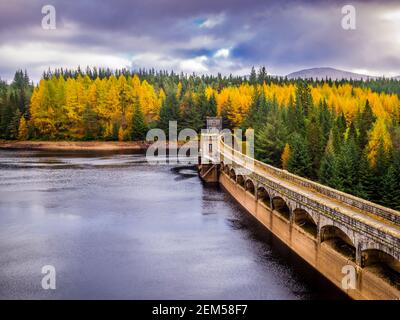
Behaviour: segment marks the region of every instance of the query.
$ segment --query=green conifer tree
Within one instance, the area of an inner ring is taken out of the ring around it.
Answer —
[[[168,133],[169,129],[169,121],[179,121],[180,119],[180,112],[177,98],[175,92],[171,91],[167,93],[165,100],[164,100],[160,110],[159,128],[165,131],[165,133]]]
[[[201,114],[197,104],[194,103],[191,92],[185,97],[184,102],[185,108],[184,108],[182,116],[182,124],[184,128],[189,128],[194,130],[198,133],[204,126],[204,122],[202,118],[201,120]]]
[[[290,147],[291,145],[291,151],[288,163],[288,171],[301,176],[307,177],[311,175],[312,171],[312,160],[309,154],[309,150],[305,141],[299,134],[294,134],[291,138]]]
[[[84,136],[84,140],[90,140],[97,139],[100,133],[100,129],[97,115],[93,110],[90,104],[88,103],[87,103],[84,110],[83,115]]]
[[[145,140],[148,129],[148,127],[145,122],[145,118],[143,113],[140,108],[139,101],[135,99],[133,107],[132,123],[131,134],[131,139],[134,141],[143,141]]]
[[[271,164],[275,166],[280,166],[281,160],[281,155],[287,140],[287,131],[282,119],[280,112],[269,113],[268,119],[265,125],[258,130],[255,134],[255,154],[256,158],[264,162]]]
[[[382,185],[384,192],[382,199],[382,204],[386,206],[390,207],[396,210],[400,210],[400,150],[394,151],[392,156],[391,163],[383,180],[383,184]]]

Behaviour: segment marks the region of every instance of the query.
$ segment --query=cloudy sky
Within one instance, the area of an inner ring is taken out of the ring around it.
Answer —
[[[240,0],[132,0],[95,1],[91,0],[41,0],[0,0],[0,78],[9,80],[17,68],[27,69],[31,77],[37,81],[45,69],[58,67],[97,66],[137,68],[141,67],[200,73],[247,74],[252,66],[266,65],[268,73],[282,75],[305,68],[321,66],[327,66],[376,75],[400,75],[400,1],[372,1],[348,2],[344,1]],[[346,30],[342,28],[342,6],[352,4],[356,10],[356,30]],[[45,15],[41,13],[43,5],[53,5],[56,10],[56,30],[43,29],[42,20]]]

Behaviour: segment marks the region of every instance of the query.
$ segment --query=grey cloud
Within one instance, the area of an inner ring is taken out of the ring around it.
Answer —
[[[314,1],[210,0],[162,0],[130,1],[126,0],[104,1],[51,1],[57,11],[58,29],[50,32],[40,29],[42,1],[15,0],[11,3],[0,3],[0,58],[0,76],[9,78],[14,69],[21,67],[34,68],[34,77],[40,77],[38,70],[57,65],[52,50],[60,50],[60,67],[75,60],[66,56],[66,51],[71,55],[76,55],[76,65],[88,61],[81,56],[91,52],[104,56],[105,64],[110,56],[136,59],[133,64],[142,63],[144,67],[151,67],[152,61],[149,57],[154,57],[154,64],[179,68],[181,59],[187,67],[194,63],[200,63],[209,71],[227,73],[263,64],[280,74],[304,67],[326,66],[369,69],[384,72],[400,71],[400,38],[392,42],[388,33],[396,34],[389,22],[380,19],[379,14],[384,11],[400,10],[400,5],[395,1],[364,1],[353,2],[357,10],[357,31],[345,31],[340,27],[342,1]],[[18,47],[25,48],[27,43],[36,44],[33,62],[28,51],[18,62],[9,55]],[[225,19],[209,28],[199,28],[198,21],[222,14]],[[213,53],[222,48],[230,49],[230,55],[221,60],[213,59]],[[40,50],[37,45],[43,46],[43,59],[40,58]],[[49,56],[53,59],[48,65],[44,59]],[[204,55],[208,59],[191,61]]]

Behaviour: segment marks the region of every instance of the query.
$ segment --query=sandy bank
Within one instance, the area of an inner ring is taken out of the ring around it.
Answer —
[[[103,151],[124,150],[128,151],[130,150],[135,151],[146,150],[150,143],[138,142],[125,142],[103,141],[3,141],[0,140],[0,149],[21,150],[55,150],[62,151],[60,150],[69,151]]]

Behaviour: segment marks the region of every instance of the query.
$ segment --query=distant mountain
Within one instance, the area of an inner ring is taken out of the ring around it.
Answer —
[[[333,80],[350,79],[357,80],[361,80],[374,79],[378,77],[361,74],[346,71],[328,67],[320,67],[318,68],[314,68],[306,69],[291,73],[287,75],[288,78],[293,79],[299,78],[306,79],[311,79],[309,78],[317,79],[315,78],[322,79],[329,78]],[[400,75],[399,77],[396,78],[400,78]]]

